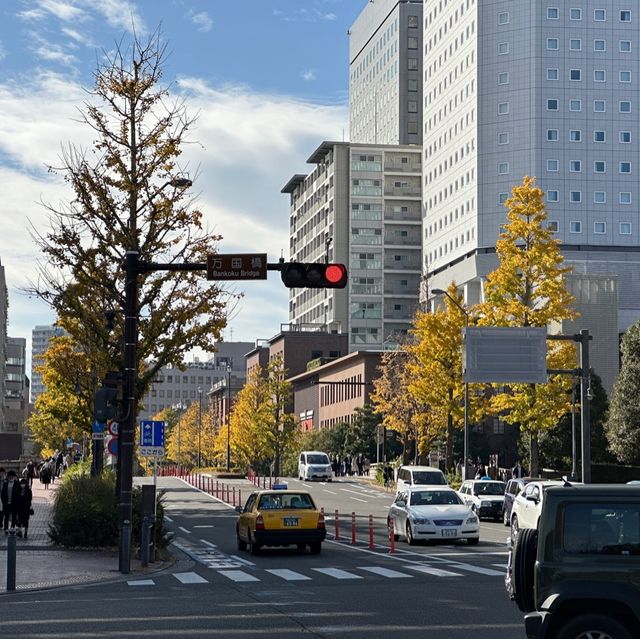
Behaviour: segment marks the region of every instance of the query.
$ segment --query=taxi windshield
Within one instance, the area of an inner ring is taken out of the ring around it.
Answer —
[[[326,454],[312,454],[307,456],[307,464],[322,464],[327,465],[330,463],[328,458]]]
[[[460,499],[454,491],[420,491],[411,493],[411,505],[457,505],[462,503]]]
[[[302,509],[313,509],[314,505],[309,495],[306,494],[289,493],[285,494],[267,494],[261,496],[258,506],[258,510]]]
[[[479,482],[475,484],[473,489],[474,495],[504,495],[505,488],[505,484],[501,482]]]

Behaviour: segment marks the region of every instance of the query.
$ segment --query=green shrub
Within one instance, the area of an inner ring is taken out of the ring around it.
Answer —
[[[457,490],[460,488],[462,481],[460,475],[454,470],[456,469],[452,469],[446,473],[446,480],[448,484],[452,489]]]
[[[68,480],[72,478],[87,475],[89,475],[91,471],[91,460],[85,460],[80,462],[70,465],[67,469],[62,476],[63,480]]]

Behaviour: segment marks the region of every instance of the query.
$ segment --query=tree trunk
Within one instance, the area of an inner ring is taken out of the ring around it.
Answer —
[[[529,470],[529,476],[534,477],[538,477],[540,472],[539,465],[539,453],[538,436],[537,432],[530,432],[530,447]]]
[[[454,436],[453,419],[451,413],[449,413],[447,419],[447,435],[446,439],[445,460],[446,470],[448,471],[452,467],[453,463],[453,442]]]

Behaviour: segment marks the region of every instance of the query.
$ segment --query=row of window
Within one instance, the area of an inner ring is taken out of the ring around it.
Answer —
[[[581,8],[569,8],[569,19],[571,20],[578,21],[583,19],[583,12]],[[593,14],[593,20],[599,22],[607,20],[607,13],[606,9],[594,9]],[[556,20],[560,19],[560,9],[557,7],[547,7],[547,19],[552,20]],[[624,9],[619,11],[618,18],[620,22],[631,22],[631,10]]]
[[[607,195],[606,191],[593,191],[593,204],[606,204],[607,200]],[[632,202],[632,196],[631,192],[618,192],[618,203],[622,205],[630,205]],[[571,203],[582,203],[582,191],[577,190],[575,191],[572,190],[568,192],[568,201]],[[546,195],[547,201],[551,203],[556,203],[560,201],[560,194],[558,190],[547,190]],[[503,205],[510,196],[507,192],[498,193],[498,202]]]
[[[555,142],[559,141],[560,133],[558,129],[546,129],[546,140],[550,142]],[[606,131],[602,130],[593,130],[593,141],[596,143],[606,143]],[[583,137],[581,130],[569,130],[569,142],[580,143]],[[618,131],[619,136],[618,141],[622,144],[631,144],[631,131]],[[509,132],[499,132],[497,135],[497,141],[499,145],[504,145],[509,144]]]
[[[606,234],[607,230],[607,223],[603,221],[597,221],[593,223],[593,230],[594,234]],[[628,222],[620,222],[618,228],[619,235],[632,235],[632,225]],[[569,221],[569,233],[582,233],[583,226],[581,221]],[[554,232],[559,232],[559,221],[548,221],[548,228]]]
[[[607,43],[606,39],[593,39],[593,52],[607,52]],[[582,39],[578,38],[569,38],[569,51],[582,51]],[[559,50],[559,38],[553,37],[549,37],[546,41],[546,48],[550,51],[555,51]],[[618,40],[618,51],[624,53],[631,52],[631,40]]]
[[[603,83],[607,81],[606,70],[598,69],[593,71],[593,81],[599,83]],[[559,80],[559,68],[546,68],[546,79],[549,81],[555,81]],[[632,79],[631,72],[630,70],[619,70],[618,74],[620,83],[631,83]],[[581,69],[569,69],[569,81],[582,81],[583,77]]]
[[[603,99],[593,100],[593,113],[603,113],[607,111],[607,101]],[[618,102],[618,113],[631,113],[631,109],[632,105],[630,100],[622,100]],[[569,99],[569,111],[574,112],[582,112],[582,99]],[[546,100],[546,107],[547,111],[559,111],[559,107],[560,101],[554,97]]]
[[[632,166],[630,161],[620,161],[618,164],[618,174],[632,174]],[[593,163],[593,173],[606,173],[606,160],[595,160]],[[582,160],[569,160],[569,172],[576,173],[582,172]],[[548,172],[555,172],[559,171],[559,161],[556,159],[548,159],[546,162]],[[507,174],[509,171],[509,162],[502,162],[498,164],[498,174]]]

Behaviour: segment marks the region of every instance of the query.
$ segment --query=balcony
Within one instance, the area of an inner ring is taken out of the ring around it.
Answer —
[[[385,233],[384,240],[385,245],[406,246],[410,246],[421,247],[421,238],[419,234],[410,234],[407,236],[400,236],[393,233]]]
[[[412,260],[398,261],[391,259],[385,259],[384,264],[384,269],[387,270],[417,271],[421,271],[421,260]]]
[[[419,158],[413,159],[412,157],[408,162],[402,163],[398,158],[385,158],[384,171],[387,172],[416,173],[421,173],[422,169]]]
[[[388,197],[420,197],[422,193],[420,187],[405,186],[397,187],[387,185],[384,189],[384,195]]]
[[[384,221],[413,221],[422,222],[422,215],[420,207],[408,207],[407,210],[395,211],[391,209],[387,208],[384,213]]]

